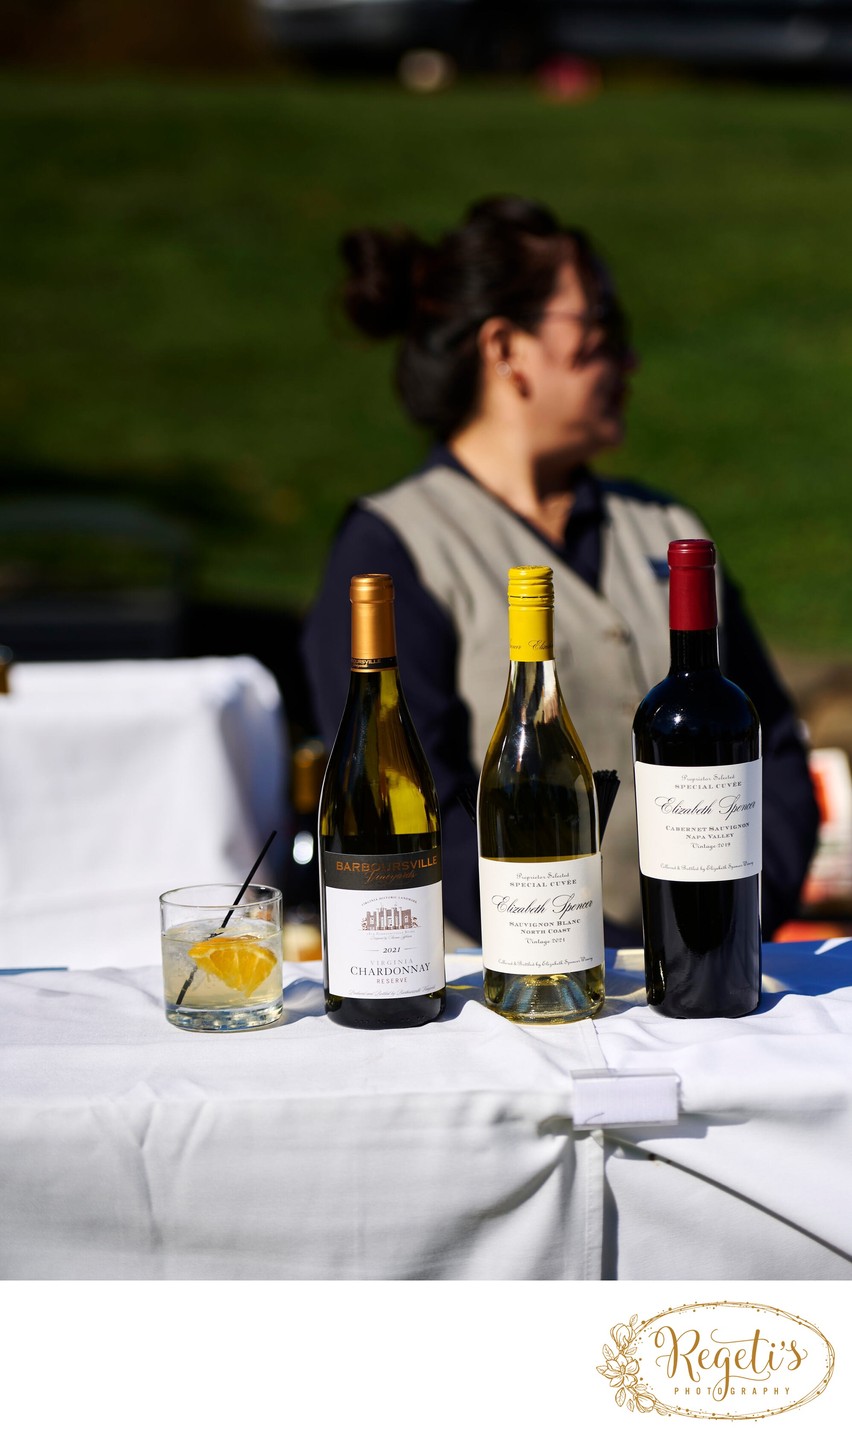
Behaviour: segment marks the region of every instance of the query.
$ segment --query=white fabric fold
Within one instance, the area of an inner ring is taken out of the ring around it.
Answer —
[[[641,1001],[620,1000],[624,1010],[594,1021],[608,1066],[621,1072],[673,1069],[681,1079],[681,1118],[675,1129],[620,1131],[620,1135],[648,1153],[657,1154],[747,1200],[852,1257],[852,1217],[848,1197],[852,1183],[852,939],[818,954],[814,944],[765,945],[763,999],[756,1013],[736,1020],[670,1020]],[[624,996],[637,969],[616,964],[613,988]]]
[[[12,692],[0,700],[0,968],[44,962],[58,966],[144,965],[158,953],[158,895],[168,888],[201,882],[242,881],[271,829],[280,828],[284,809],[284,730],[280,696],[273,676],[252,657],[18,665],[12,673]]]
[[[3,1277],[372,1278],[598,1278],[601,1269],[603,1152],[591,1135],[575,1142],[570,1123],[570,1068],[602,1064],[592,1026],[573,1026],[559,1056],[486,1010],[461,972],[444,1021],[420,1029],[371,1033],[339,1028],[325,1018],[319,965],[286,965],[285,1022],[254,1034],[191,1034],[166,1024],[158,969],[36,973],[0,980],[0,1271]]]
[[[758,1013],[742,1020],[674,1021],[646,1008],[627,960],[611,969],[612,1010],[595,1021],[540,1030],[508,1023],[483,1007],[478,959],[451,957],[445,1020],[419,1029],[371,1033],[337,1027],[323,1013],[320,965],[285,965],[285,1021],[256,1034],[190,1034],[165,1022],[159,967],[26,974],[0,980],[0,1277],[376,1278],[839,1277],[852,1272],[852,1220],[848,1203],[852,1128],[852,942],[815,955],[812,946],[767,946],[766,995]],[[607,1067],[626,1073],[672,1069],[681,1079],[682,1114],[672,1128],[577,1134],[571,1125],[573,1072]]]

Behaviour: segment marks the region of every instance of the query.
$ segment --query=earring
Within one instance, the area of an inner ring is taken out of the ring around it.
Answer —
[[[495,365],[495,373],[501,377],[510,377],[513,373],[511,365],[505,360],[499,360]]]

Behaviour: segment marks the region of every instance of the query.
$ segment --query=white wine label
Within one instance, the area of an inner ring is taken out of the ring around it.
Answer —
[[[378,856],[325,853],[323,859],[325,898],[325,919],[329,991],[337,997],[372,999],[411,997],[433,993],[445,986],[442,894],[440,853],[433,849],[405,855]]]
[[[604,964],[604,948],[600,853],[566,860],[519,862],[483,858],[479,859],[483,960],[485,968],[501,973],[536,974],[576,972]]]
[[[717,882],[759,875],[762,862],[762,760],[758,759],[744,763],[703,767],[682,767],[635,762],[635,778],[640,870],[646,877],[685,882]]]

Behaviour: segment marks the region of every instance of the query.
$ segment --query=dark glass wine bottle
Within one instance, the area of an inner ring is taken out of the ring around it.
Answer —
[[[361,1029],[419,1026],[441,1015],[445,1002],[440,819],[434,783],[402,694],[397,664],[392,578],[384,574],[353,576],[350,588],[352,611],[352,671],[348,697],[323,784],[319,826],[323,948],[326,1011],[336,1022]]]
[[[587,756],[572,724],[559,686],[553,654],[553,581],[550,567],[523,565],[509,570],[509,678],[503,706],[482,767],[478,799],[479,862],[485,999],[489,1007],[513,1021],[542,1024],[562,1023],[594,1015],[604,1001],[604,940],[596,790]]]
[[[320,793],[328,756],[321,739],[311,738],[300,742],[292,753],[288,828],[282,889],[284,901],[284,923],[283,940],[285,961],[309,961],[321,958],[319,861],[317,832]]]
[[[647,694],[634,717],[633,736],[647,1001],[671,1017],[737,1017],[753,1011],[760,999],[761,965],[760,894],[762,800],[760,726],[754,706],[743,691],[722,675],[719,664],[714,545],[704,540],[676,540],[669,544],[671,663],[670,674]]]

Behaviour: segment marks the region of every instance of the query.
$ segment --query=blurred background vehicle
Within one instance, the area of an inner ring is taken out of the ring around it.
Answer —
[[[398,62],[407,52],[425,49],[443,54],[466,70],[524,70],[536,66],[560,51],[591,59],[622,59],[672,62],[702,68],[737,68],[803,72],[836,71],[852,66],[852,5],[839,0],[654,0],[527,0],[522,6],[507,0],[256,0],[264,28],[278,46],[324,65],[366,64],[384,66]]]
[[[720,0],[571,0],[538,0],[547,14],[547,36],[552,45],[601,58],[613,56],[676,61],[702,67],[735,67],[798,70],[844,67],[852,62],[852,6],[831,0]]]
[[[475,6],[471,0],[257,0],[258,10],[272,39],[283,48],[329,63],[351,61],[355,57],[381,64],[394,61],[409,50],[429,47],[452,53],[458,50],[468,14]]]

